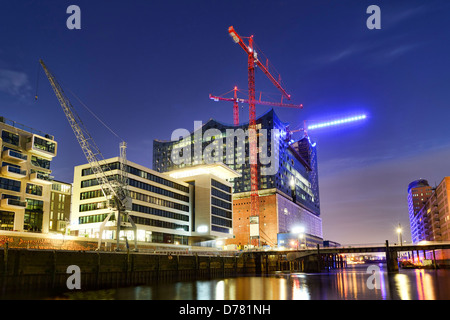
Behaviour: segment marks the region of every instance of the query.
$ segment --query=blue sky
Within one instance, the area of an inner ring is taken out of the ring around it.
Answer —
[[[324,120],[365,112],[370,117],[364,123],[313,131],[309,134],[318,146],[320,191],[324,234],[325,238],[346,243],[370,243],[396,240],[395,227],[399,222],[409,229],[406,197],[407,184],[415,179],[426,178],[433,185],[449,174],[450,116],[448,85],[450,81],[448,11],[450,4],[446,0],[426,1],[330,1],[202,1],[25,1],[19,0],[0,3],[0,109],[3,116],[54,135],[59,144],[58,155],[51,164],[54,174],[59,180],[72,181],[73,166],[85,163],[84,157],[45,76],[38,66],[38,60],[42,58],[67,90],[72,91],[128,144],[128,159],[152,167],[152,139],[170,139],[171,132],[179,127],[192,130],[195,120],[206,121],[211,118],[232,124],[232,104],[209,101],[208,95],[225,93],[234,87],[247,88],[247,61],[242,49],[233,43],[226,30],[232,25],[243,36],[254,35],[255,41],[279,72],[294,103],[303,103],[304,110],[275,109],[280,118],[298,128],[303,121]],[[120,141],[101,125],[73,98],[73,102],[106,157],[118,155]],[[367,6],[377,4],[381,10],[381,30],[369,30],[366,26]],[[81,30],[68,30],[66,9],[73,3],[81,8]],[[260,71],[256,73],[256,90],[277,94],[276,90]],[[241,109],[241,121],[248,121],[248,110]],[[269,109],[264,106],[257,106],[258,116]],[[403,237],[409,241],[408,229]],[[37,90],[39,99],[33,100]]]

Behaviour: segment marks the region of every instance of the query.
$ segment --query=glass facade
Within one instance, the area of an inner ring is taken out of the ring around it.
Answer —
[[[1,210],[0,213],[0,230],[5,230],[12,231],[14,227],[14,212],[5,211]]]
[[[273,157],[275,164],[262,164],[258,161],[258,190],[276,189],[289,196],[294,196],[296,202],[306,207],[315,215],[320,215],[320,210],[316,146],[307,136],[294,142],[288,138],[288,124],[281,121],[272,109],[256,120],[258,130],[267,129],[267,147],[265,151],[268,157],[272,157],[272,152],[276,152],[277,156]],[[249,144],[247,136],[244,144],[238,142],[237,137],[232,151],[227,158],[227,142],[226,137],[228,129],[236,131],[240,129],[247,130],[249,124],[245,124],[235,127],[211,119],[201,127],[201,147],[204,152],[214,139],[203,135],[207,129],[218,129],[223,134],[214,138],[222,139],[223,155],[218,155],[217,160],[224,163],[242,175],[229,181],[233,184],[233,193],[251,192],[251,179],[249,159]],[[166,172],[191,166],[185,163],[177,164],[172,162],[172,151],[191,141],[191,163],[196,160],[194,156],[196,132],[192,132],[189,139],[178,141],[165,141],[153,140],[153,169],[159,172]],[[271,165],[277,168],[276,173],[265,175],[261,173],[263,169],[270,169]],[[272,145],[271,129],[277,129],[280,135],[272,138],[278,143]],[[240,163],[235,159],[245,159],[245,163]],[[263,147],[260,140],[258,147]],[[214,192],[217,196],[220,193]]]
[[[130,216],[139,229],[143,230],[152,236],[145,236],[145,241],[149,241],[161,243],[183,243],[187,244],[187,237],[180,235],[179,236],[171,234],[172,231],[177,231],[190,232],[190,199],[188,195],[184,194],[189,192],[189,187],[180,184],[140,169],[132,165],[127,165],[128,179],[127,181],[130,188],[130,196],[132,200],[132,204]],[[102,190],[100,189],[85,191],[82,189],[98,185],[97,179],[89,177],[92,173],[91,168],[81,169],[81,176],[87,179],[80,182],[80,188],[79,200],[95,200],[88,203],[81,203],[78,208],[79,212],[89,214],[78,217],[78,223],[81,225],[92,223],[102,222],[106,217],[108,213],[103,213],[95,214],[95,210],[101,210],[106,208],[106,204]],[[111,162],[103,166],[104,171],[120,170],[120,162]],[[167,229],[167,232],[159,232],[149,231],[145,226]],[[114,172],[110,172],[108,179],[113,179],[117,180],[120,176]],[[141,180],[149,180],[146,182]]]
[[[29,194],[40,196],[42,196],[43,187],[42,186],[33,184],[27,183],[26,189],[26,193]]]
[[[0,175],[0,191],[2,199],[9,199],[2,201],[2,210],[8,210],[0,213],[0,229],[7,230],[14,228],[19,232],[50,232],[49,226],[52,222],[47,219],[50,215],[50,188],[51,172],[50,167],[51,159],[56,155],[57,143],[50,135],[5,118],[0,117],[1,151],[1,161],[2,169]]]
[[[31,199],[26,199],[27,205],[25,209],[24,220],[24,231],[40,232],[42,231],[43,217],[43,201],[39,200]]]
[[[19,181],[14,180],[2,177],[0,177],[0,189],[10,190],[11,191],[20,192],[21,186],[21,182]]]
[[[51,161],[41,158],[35,156],[31,156],[31,164],[34,166],[46,169],[50,169],[50,163]]]
[[[232,218],[232,191],[231,187],[225,185],[217,181],[218,180],[211,179],[211,230],[216,232],[227,233],[231,233],[233,225]]]
[[[4,143],[13,144],[11,145],[19,146],[19,135],[17,134],[15,134],[5,130],[2,130],[2,139]]]
[[[40,138],[38,136],[34,136],[33,144],[33,148],[44,151],[49,153],[54,154],[56,153],[56,143],[52,141]]]

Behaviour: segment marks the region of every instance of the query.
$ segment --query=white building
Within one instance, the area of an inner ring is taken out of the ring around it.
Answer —
[[[180,179],[181,172],[177,172],[162,174],[127,160],[128,186],[132,200],[132,209],[130,215],[137,227],[137,240],[144,242],[176,244],[191,244],[198,241],[232,237],[231,222],[227,228],[216,223],[224,223],[211,213],[215,205],[210,202],[220,203],[214,193],[218,194],[216,187],[211,187],[212,177],[220,185],[231,187],[223,177],[217,176],[210,172],[197,175],[193,178],[191,173],[184,172],[184,178]],[[111,210],[106,207],[106,200],[88,163],[74,168],[74,178],[73,187],[70,231],[74,235],[98,238],[100,225]],[[105,160],[110,170],[104,172],[108,175],[120,175],[120,161],[119,156]],[[103,239],[116,239],[115,230],[106,230]],[[134,235],[132,231],[127,231],[126,235],[129,240],[134,240]],[[231,216],[225,220],[231,220],[232,214],[231,199],[229,208]],[[226,169],[229,176],[236,174],[230,169]],[[227,195],[231,193],[231,189],[221,195]],[[218,167],[216,171],[224,171]]]

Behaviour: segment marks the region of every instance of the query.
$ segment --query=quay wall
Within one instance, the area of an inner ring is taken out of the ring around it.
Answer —
[[[66,282],[73,272],[68,272],[68,267],[74,265],[80,267],[80,275],[81,289],[98,289],[148,284],[167,281],[176,281],[192,279],[206,279],[260,274],[262,272],[272,272],[288,266],[283,262],[279,256],[268,256],[261,260],[260,255],[244,254],[229,256],[190,254],[164,254],[129,252],[78,251],[60,250],[38,250],[34,249],[2,248],[0,252],[0,289],[4,292],[19,290],[48,289],[68,290]]]

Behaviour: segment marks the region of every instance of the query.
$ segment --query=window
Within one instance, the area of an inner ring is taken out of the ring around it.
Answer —
[[[102,209],[106,208],[106,201],[104,201],[102,202],[91,203],[85,204],[81,204],[79,207],[79,211],[82,212],[96,210]]]
[[[232,221],[230,220],[225,219],[213,216],[211,218],[211,223],[217,225],[223,226],[231,228],[232,226]]]
[[[56,143],[51,141],[45,140],[36,136],[34,136],[34,142],[33,144],[34,148],[50,153],[55,154],[56,144]]]
[[[211,182],[212,186],[213,186],[222,190],[228,193],[231,193],[231,187],[229,187],[213,179],[211,179]]]
[[[172,212],[159,209],[151,207],[144,206],[132,203],[132,210],[134,211],[160,216],[183,221],[189,221],[189,216],[187,215]]]
[[[26,189],[26,193],[39,196],[42,196],[42,186],[32,184],[28,183],[27,184]]]
[[[58,183],[53,183],[52,186],[52,190],[57,191],[58,191],[66,193],[70,193],[71,186],[69,185]]]
[[[32,199],[26,199],[27,203],[27,206],[25,210],[24,219],[24,230],[35,232],[42,232],[43,212],[43,201]]]
[[[45,159],[34,156],[32,156],[31,159],[31,163],[34,167],[35,166],[46,169],[50,169],[50,161]]]
[[[103,194],[102,190],[98,189],[98,190],[89,191],[80,193],[80,200],[90,199],[93,198],[102,197],[103,195]]]
[[[187,193],[189,192],[189,188],[185,186],[179,184],[142,170],[136,168],[131,166],[126,167],[128,173],[148,180],[170,187],[181,191]],[[115,163],[110,163],[106,165],[102,165],[102,170],[107,171],[120,169],[120,162],[113,162]],[[82,170],[82,176],[93,174],[92,170],[91,168],[87,168]]]
[[[155,197],[148,195],[132,191],[130,193],[131,198],[142,201],[162,206],[175,209],[184,211],[189,212],[189,206],[166,200]]]
[[[223,199],[230,202],[232,201],[231,197],[232,198],[231,194],[227,194],[213,187],[212,189],[211,187],[211,194],[215,196]]]
[[[227,202],[220,200],[216,198],[212,197],[211,200],[211,204],[216,206],[231,210],[231,204]]]
[[[9,190],[17,192],[20,192],[21,186],[21,182],[19,181],[9,179],[5,178],[0,178],[0,188],[2,189]]]
[[[221,209],[217,207],[211,206],[211,213],[214,215],[216,215],[224,217],[230,219],[232,218],[232,213],[233,212],[222,209]]]
[[[19,135],[3,130],[2,133],[2,138],[3,142],[4,142],[17,146],[19,146]]]
[[[2,211],[0,211],[0,230],[13,230],[14,226],[14,212]]]

